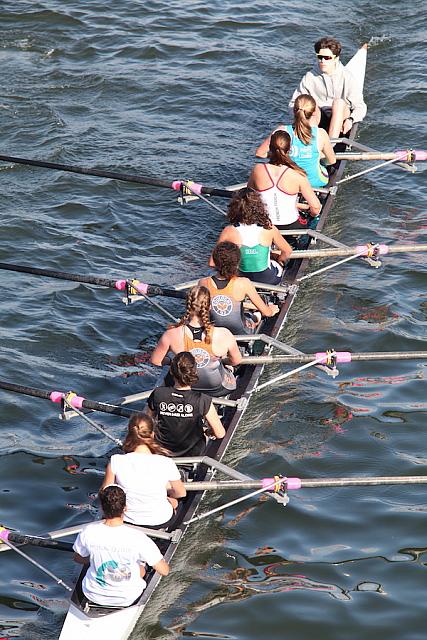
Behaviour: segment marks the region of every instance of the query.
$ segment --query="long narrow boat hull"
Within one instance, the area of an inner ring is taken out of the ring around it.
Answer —
[[[78,588],[74,591],[68,613],[59,640],[92,640],[99,637],[103,640],[124,640],[129,637],[137,621],[151,597],[161,578],[159,574],[153,572],[147,579],[147,586],[138,603],[131,607],[107,613],[99,617],[92,617],[92,613],[86,614],[82,609]],[[209,442],[206,455],[217,460],[222,459],[244,414],[248,402],[264,369],[263,365],[245,366],[238,378],[237,389],[230,395],[231,399],[240,399],[238,407],[226,407],[224,411],[223,423],[226,428],[226,436],[221,440]],[[281,306],[280,312],[276,317],[266,319],[262,326],[262,333],[277,339],[285,323],[291,306],[296,296],[296,290],[287,295]],[[182,536],[186,533],[188,527],[182,523],[195,515],[204,494],[191,491],[186,497],[175,527],[182,530]],[[363,89],[367,52],[363,46],[355,55],[348,64],[356,80]],[[309,260],[295,260],[285,272],[282,284],[294,284],[307,268]],[[322,231],[334,200],[335,193],[333,189],[324,199],[317,230]],[[174,542],[170,541],[161,545],[166,560],[170,562],[178,547],[178,541]],[[208,481],[214,476],[215,471],[201,464],[194,479]],[[346,160],[338,162],[337,168],[330,181],[329,186],[334,186],[342,176],[345,169]],[[349,139],[354,139],[358,128],[356,123],[350,132]],[[263,353],[267,353],[271,348],[266,348]]]

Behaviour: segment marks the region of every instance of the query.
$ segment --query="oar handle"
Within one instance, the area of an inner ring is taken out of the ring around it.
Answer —
[[[176,180],[171,183],[172,189],[179,191],[183,191],[185,195],[207,195],[223,197],[230,198],[234,196],[237,191],[226,189],[222,189],[214,187],[210,187],[197,183],[190,181]],[[191,187],[191,189],[187,187]]]
[[[134,294],[140,293],[141,295],[154,296],[158,295],[159,296],[171,297],[181,299],[185,299],[187,295],[185,291],[166,288],[157,284],[150,284],[135,280],[117,280],[114,285],[117,290],[123,291],[129,288],[131,295],[134,289]]]

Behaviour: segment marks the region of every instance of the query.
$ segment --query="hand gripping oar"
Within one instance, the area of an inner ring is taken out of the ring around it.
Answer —
[[[133,279],[119,279],[117,280],[94,276],[76,274],[52,270],[0,262],[0,270],[4,270],[31,274],[46,277],[89,284],[111,288],[121,291],[127,290],[130,295],[133,293],[140,293],[147,296],[161,296],[185,299],[187,294],[183,291],[162,287],[161,285],[144,283]]]
[[[55,582],[65,588],[67,591],[72,592],[73,590],[70,586],[65,583],[62,579],[57,576],[48,569],[33,559],[22,551],[11,542],[9,538],[9,533],[7,529],[3,529],[0,533],[0,538],[4,544],[5,544],[13,550],[19,555],[35,566],[43,572],[50,577],[55,580]]]
[[[63,403],[65,397],[68,405],[77,409],[89,409],[128,418],[134,415],[146,415],[136,411],[132,411],[128,409],[107,403],[98,402],[86,399],[71,392],[65,393],[61,391],[49,391],[15,384],[0,380],[0,388],[12,392],[50,400],[55,403]]]
[[[126,174],[105,170],[96,169],[43,161],[10,156],[6,155],[0,155],[0,161],[10,162],[16,164],[20,164],[33,166],[91,176],[147,185],[172,189],[176,191],[182,191],[188,181],[184,180],[165,180],[147,176]],[[234,191],[213,187],[208,187],[198,183],[193,182],[191,183],[193,193],[230,198],[234,195]]]

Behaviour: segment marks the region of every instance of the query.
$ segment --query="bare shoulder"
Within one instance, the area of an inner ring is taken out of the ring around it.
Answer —
[[[307,176],[302,175],[300,174],[296,174],[298,175],[298,179],[299,187],[300,189],[309,187],[311,190],[311,186]]]
[[[226,342],[234,341],[234,337],[230,330],[224,327],[215,327],[214,331],[214,335],[215,339],[216,339]]]
[[[239,277],[237,281],[241,286],[242,288],[247,289],[251,288],[253,286],[252,283],[250,279],[246,277]]]
[[[240,237],[235,227],[231,225],[227,225],[222,231],[220,235],[219,241],[223,241],[227,240],[235,242],[236,240],[239,241]],[[238,241],[237,244],[239,243]]]
[[[265,170],[264,167],[264,163],[256,163],[255,165],[254,163],[252,170],[251,175],[255,177],[263,174]]]
[[[318,130],[318,136],[322,142],[328,142],[330,141],[329,136],[326,130],[322,128],[319,127]]]
[[[246,295],[250,288],[250,279],[243,277],[236,278],[233,291],[234,291],[234,296],[241,301]]]
[[[176,334],[182,330],[180,325],[180,327],[170,327],[165,330],[162,336],[162,338],[166,341],[170,341]]]
[[[288,168],[285,173],[283,177],[283,181],[287,184],[291,186],[295,185],[299,185],[298,184],[302,176],[299,172],[292,168]]]

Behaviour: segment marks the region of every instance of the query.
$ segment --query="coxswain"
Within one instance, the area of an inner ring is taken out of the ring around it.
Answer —
[[[207,435],[220,439],[224,437],[225,431],[212,400],[210,396],[192,388],[198,380],[196,361],[192,354],[186,351],[176,354],[171,363],[170,372],[173,379],[173,386],[160,386],[153,390],[147,401],[146,411],[156,420],[155,437],[158,443],[170,451],[173,456],[198,456],[203,454],[206,448],[207,440]]]
[[[80,533],[73,546],[75,552],[74,559],[78,563],[89,566],[81,585],[84,595],[89,602],[103,606],[126,607],[131,605],[140,597],[146,586],[145,577],[145,563],[151,566],[162,576],[168,575],[169,567],[156,544],[144,533],[124,524],[124,516],[126,509],[126,495],[121,487],[114,485],[106,487],[99,493],[99,497],[104,516],[103,520],[88,524]]]
[[[185,313],[178,323],[168,328],[160,339],[151,356],[150,362],[155,365],[162,366],[171,362],[168,353],[177,354],[183,351],[190,351],[196,359],[198,380],[192,388],[216,397],[226,395],[236,388],[236,380],[231,367],[239,365],[242,357],[235,339],[231,332],[223,327],[215,327],[210,320],[210,294],[206,287],[196,286],[188,292]]]
[[[290,109],[293,110],[295,99],[302,94],[309,94],[314,98],[321,112],[320,127],[327,129],[329,134],[330,138],[338,138],[341,132],[345,134],[350,131],[354,123],[362,121],[366,115],[367,109],[364,100],[362,90],[351,73],[339,60],[342,48],[340,42],[334,38],[324,37],[319,40],[314,45],[318,66],[304,75],[289,104]]]
[[[307,225],[307,219],[301,216],[297,206],[300,193],[307,203],[309,215],[314,218],[319,214],[322,205],[310,185],[305,172],[290,158],[289,153],[291,146],[291,137],[286,131],[278,130],[271,135],[269,144],[268,163],[264,164],[255,164],[252,171],[248,182],[248,186],[256,189],[265,205],[270,218],[279,230],[292,230],[305,229]]]
[[[230,225],[225,227],[219,236],[218,243],[228,241],[235,243],[239,246],[241,255],[239,269],[241,275],[253,281],[268,284],[276,285],[280,283],[283,271],[283,265],[289,258],[293,248],[284,240],[276,226],[272,224],[265,205],[258,192],[251,188],[245,188],[235,194],[230,201],[227,214]],[[276,260],[272,259],[270,255],[271,248],[273,243],[278,247],[279,254]],[[212,255],[209,265],[214,266]]]
[[[327,132],[318,126],[320,114],[316,108],[316,101],[309,94],[301,94],[295,101],[293,108],[294,120],[292,125],[279,125],[273,132],[280,130],[286,131],[290,136],[291,140],[290,145],[289,158],[305,171],[308,180],[312,188],[316,189],[325,186],[329,179],[328,173],[325,165],[333,165],[337,160]],[[271,134],[261,144],[256,151],[256,156],[260,158],[268,158]]]
[[[173,523],[174,510],[177,506],[179,498],[183,498],[186,494],[179,470],[171,458],[169,451],[154,439],[154,426],[152,416],[137,414],[129,418],[128,431],[123,446],[124,454],[116,454],[112,456],[107,466],[103,483],[101,488],[116,482],[125,491],[127,498],[127,508],[124,519],[127,523],[155,528],[170,528]]]
[[[266,304],[258,293],[250,280],[244,277],[239,277],[240,249],[235,243],[225,241],[217,244],[212,253],[212,260],[217,274],[200,280],[198,284],[207,287],[211,296],[211,305],[210,314],[212,322],[217,326],[227,327],[234,335],[252,333],[261,320],[261,316],[271,317],[279,312],[279,307],[272,303]],[[243,302],[247,297],[254,307],[255,313],[244,309]]]

